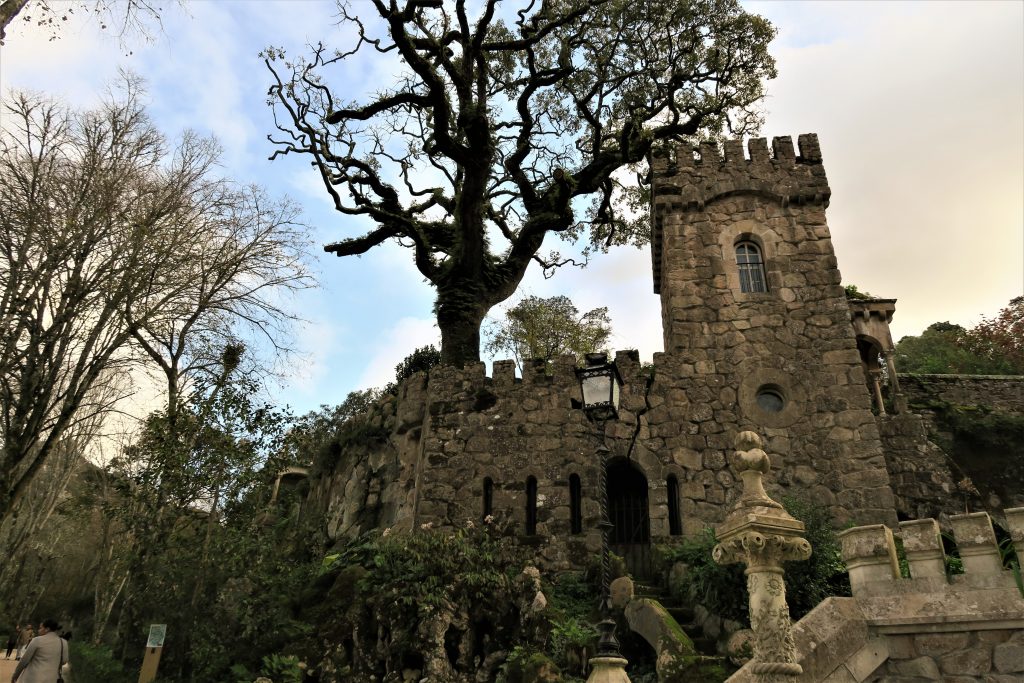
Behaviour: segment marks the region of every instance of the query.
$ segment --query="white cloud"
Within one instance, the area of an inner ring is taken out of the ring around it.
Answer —
[[[384,331],[371,340],[369,348],[373,350],[373,354],[366,365],[357,383],[357,388],[382,387],[395,379],[395,366],[405,359],[414,349],[430,345],[440,347],[440,334],[433,319],[411,318],[401,318],[391,329]]]

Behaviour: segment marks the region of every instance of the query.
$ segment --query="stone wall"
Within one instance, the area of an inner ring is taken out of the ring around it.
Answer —
[[[912,374],[899,374],[901,387],[913,410],[920,411],[930,403],[937,400],[955,405],[984,406],[1003,412],[1024,414],[1024,376],[991,376]]]
[[[325,520],[325,532],[332,541],[354,537],[371,528],[409,529],[424,524],[455,527],[482,519],[484,479],[492,480],[492,513],[511,519],[524,532],[527,477],[537,480],[537,535],[527,540],[555,567],[580,564],[598,549],[598,446],[603,442],[610,448],[612,461],[628,463],[646,477],[652,543],[670,541],[668,485],[670,475],[677,481],[681,532],[689,536],[721,521],[738,492],[738,483],[726,465],[734,435],[752,422],[738,403],[737,390],[684,354],[655,354],[653,369],[641,367],[636,352],[619,352],[615,360],[624,379],[619,418],[603,426],[604,437],[578,406],[579,387],[571,357],[557,360],[551,367],[527,367],[524,378],[517,378],[511,361],[497,361],[490,377],[482,363],[465,369],[437,368],[428,377],[419,373],[402,384],[397,397],[385,398],[364,417],[354,434],[385,435],[381,438],[340,440],[330,466],[311,478],[310,511]],[[765,483],[774,496],[794,495],[829,504],[840,519],[873,520],[892,513],[891,506],[882,510],[857,505],[871,496],[885,471],[858,475],[855,462],[833,463],[847,429],[826,413],[813,420],[821,428],[810,438],[808,432],[780,427],[765,429],[774,472]],[[571,532],[569,479],[575,473],[581,480],[582,533]],[[794,442],[804,444],[803,457],[795,457],[785,449]]]
[[[896,501],[896,510],[901,519],[910,519],[934,517],[944,514],[953,514],[963,511],[963,499],[957,494],[956,481],[953,472],[955,468],[946,452],[928,438],[928,426],[924,417],[911,413],[876,415],[892,487]]]
[[[1020,424],[1024,417],[1024,377],[948,375],[900,375],[902,390],[908,401],[910,410],[922,416],[930,441],[938,444],[948,456],[945,460],[950,479],[959,482],[967,476],[979,493],[965,496],[958,491],[954,500],[962,506],[966,502],[972,509],[984,509],[996,515],[1002,508],[1024,505],[1024,492],[1019,485],[1024,479],[1024,450],[1021,446]],[[979,439],[955,433],[944,417],[949,411],[974,420],[994,419],[1004,415],[1007,421],[1016,421],[1017,426],[1004,433],[987,425],[982,428],[990,438]],[[934,489],[933,494],[936,509],[949,508],[949,501],[941,501],[941,489]],[[943,464],[936,459],[935,466],[940,468]]]

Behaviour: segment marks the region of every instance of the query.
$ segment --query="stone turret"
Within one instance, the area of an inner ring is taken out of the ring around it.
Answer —
[[[704,143],[697,149],[677,145],[652,158],[652,247],[654,290],[661,295],[665,353],[694,365],[694,374],[679,386],[692,400],[697,387],[714,387],[721,405],[712,405],[720,425],[732,435],[748,428],[767,435],[770,452],[787,453],[779,472],[780,483],[813,489],[815,498],[833,506],[837,517],[894,523],[893,501],[865,375],[850,324],[850,315],[825,215],[830,193],[816,135],[799,135],[799,156],[789,137],[775,137],[770,152],[765,139],[750,139],[746,157],[741,140],[727,140],[722,151],[715,143]]]

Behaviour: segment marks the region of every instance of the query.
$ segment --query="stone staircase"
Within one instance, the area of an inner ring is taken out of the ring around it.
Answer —
[[[684,604],[672,596],[664,586],[648,583],[635,583],[635,597],[640,598],[646,598],[658,601],[692,641],[696,652],[706,657],[722,660],[723,664],[728,665],[726,659],[718,654],[716,639],[706,637],[700,625],[695,622],[695,612],[692,607]]]

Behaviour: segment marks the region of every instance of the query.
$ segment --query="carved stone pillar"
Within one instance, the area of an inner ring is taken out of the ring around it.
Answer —
[[[899,414],[908,412],[908,408],[907,401],[901,390],[897,373],[894,361],[895,351],[893,347],[891,347],[885,351],[883,355],[886,365],[890,391],[891,391],[893,412]]]
[[[870,382],[872,389],[873,399],[880,415],[886,415],[886,411],[881,386],[881,373],[880,369],[873,369],[869,371]]]
[[[749,613],[754,637],[754,660],[751,666],[753,673],[766,683],[802,673],[802,668],[797,662],[785,590],[783,561],[807,559],[811,554],[811,546],[802,536],[804,524],[790,516],[781,505],[769,498],[764,489],[762,478],[770,469],[769,459],[761,448],[762,442],[756,432],[741,432],[736,439],[737,452],[730,464],[743,480],[743,494],[716,533],[720,543],[713,549],[713,558],[718,564],[745,563],[749,601]]]

